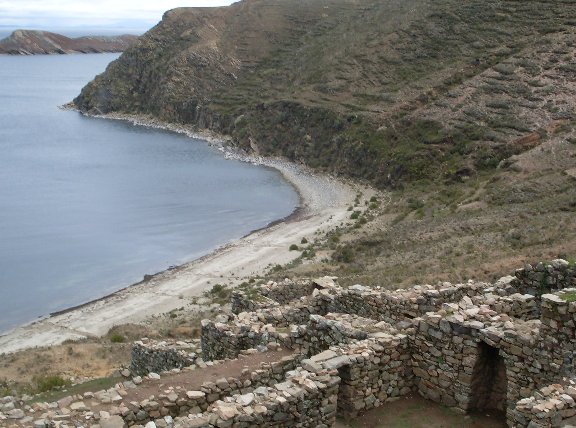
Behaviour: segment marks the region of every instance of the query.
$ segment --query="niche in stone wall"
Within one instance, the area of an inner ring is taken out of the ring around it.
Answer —
[[[503,357],[499,353],[499,349],[491,346],[481,341],[478,345],[478,357],[474,367],[471,385],[471,391],[470,410],[478,410],[493,409],[501,411],[506,411],[507,382],[506,369]]]

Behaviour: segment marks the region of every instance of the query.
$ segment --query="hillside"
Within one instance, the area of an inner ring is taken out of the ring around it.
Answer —
[[[58,34],[45,31],[25,30],[16,30],[8,37],[0,41],[0,54],[23,55],[50,54],[87,53],[116,52],[122,52],[137,40],[137,36],[132,35],[110,36],[88,36],[76,38],[71,38]]]
[[[476,171],[495,168],[501,160],[534,146],[558,121],[571,120],[574,106],[573,87],[575,30],[576,6],[573,2],[523,1],[390,0],[385,2],[336,0],[295,1],[249,0],[221,8],[188,8],[172,10],[101,76],[85,88],[75,102],[82,111],[150,113],[168,121],[191,123],[232,135],[242,148],[257,145],[262,154],[282,154],[315,167],[368,179],[380,186],[396,186],[403,182],[430,178],[457,180],[474,175]]]

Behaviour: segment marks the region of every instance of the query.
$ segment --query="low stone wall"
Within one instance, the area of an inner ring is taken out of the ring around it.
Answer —
[[[254,292],[247,293],[241,290],[235,290],[232,295],[231,301],[233,314],[239,314],[242,312],[253,312],[269,308],[277,307],[282,305],[287,306],[297,300],[304,298],[310,298],[316,290],[329,290],[336,286],[334,282],[334,277],[325,277],[312,280],[302,280],[294,281],[286,279],[278,283],[271,281],[266,284],[262,285]],[[310,299],[305,302],[310,305]],[[302,303],[298,307],[303,308]]]
[[[262,348],[272,345],[279,345],[291,349],[295,349],[296,337],[300,335],[296,331],[292,339],[290,329],[285,328],[285,331],[279,331],[270,324],[257,323],[241,323],[237,321],[231,322],[226,324],[207,320],[202,320],[202,327],[201,339],[202,347],[202,355],[205,360],[232,359],[236,358],[242,350],[253,348]]]
[[[554,384],[540,389],[537,394],[518,401],[513,412],[513,426],[536,428],[545,428],[565,426],[573,426],[576,422],[576,391],[575,382],[572,378],[567,385]]]
[[[512,283],[518,292],[524,294],[531,294],[536,296],[568,288],[576,287],[576,264],[571,264],[561,258],[548,263],[539,263],[532,265],[528,264],[524,268],[516,270],[515,275],[515,281]]]
[[[363,340],[369,337],[369,334],[393,329],[390,325],[384,322],[377,322],[373,320],[347,314],[334,314],[330,313],[325,316],[315,315],[311,315],[307,325],[300,326],[299,334],[302,338],[301,347],[305,354],[312,356],[339,344],[346,344],[354,340]]]
[[[239,290],[232,291],[231,302],[231,309],[232,313],[237,314],[244,312],[253,312],[262,309],[275,306],[279,306],[279,303],[273,300],[263,296],[259,294],[257,296],[251,295]]]
[[[233,395],[215,403],[209,407],[207,412],[176,419],[174,426],[180,428],[245,427],[262,426],[294,427],[292,426],[326,428],[334,426],[336,417],[338,386],[340,380],[335,371],[318,374],[298,369],[288,373],[285,381],[277,384],[273,387],[262,387],[255,389],[253,393],[238,395]]]
[[[134,374],[142,376],[152,372],[158,373],[168,371],[173,369],[186,367],[195,364],[199,357],[200,347],[199,341],[157,341],[144,339],[134,343],[132,349],[130,371]]]
[[[334,281],[335,277],[325,277],[312,280],[302,280],[294,281],[287,279],[279,283],[273,282],[272,281],[260,287],[260,293],[265,297],[284,305],[288,304],[293,301],[304,297],[312,295],[315,289],[329,289],[335,286]]]
[[[355,314],[364,317],[393,324],[418,317],[428,312],[439,310],[444,303],[460,301],[464,296],[474,296],[483,291],[490,284],[471,282],[464,284],[455,284],[445,283],[435,287],[428,285],[415,286],[408,289],[392,291],[355,285],[346,289],[339,289],[327,304],[326,311],[330,312]]]
[[[199,390],[191,391],[180,389],[171,389],[166,392],[139,402],[132,402],[122,410],[123,419],[130,425],[141,424],[169,415],[175,417],[207,411],[212,403],[234,394],[244,394],[252,392],[257,388],[271,386],[285,379],[286,373],[297,368],[304,356],[293,354],[275,362],[261,364],[259,369],[249,372],[245,372],[236,377],[223,378],[213,382],[204,382]],[[218,362],[213,366],[217,369]]]
[[[506,296],[502,296],[490,293],[487,293],[482,295],[476,296],[470,299],[466,297],[463,299],[469,299],[468,301],[478,306],[486,306],[497,313],[501,314],[505,314],[511,317],[523,320],[538,319],[539,309],[539,305],[535,296],[527,294],[514,293]]]
[[[343,416],[352,417],[416,390],[426,398],[463,411],[495,409],[505,411],[508,426],[538,428],[573,424],[576,417],[576,386],[574,353],[576,349],[576,287],[570,287],[574,282],[574,267],[560,259],[551,263],[527,267],[492,284],[479,283],[426,285],[393,292],[356,285],[349,288],[337,287],[330,278],[299,283],[288,281],[266,284],[264,292],[287,304],[282,305],[266,297],[250,303],[247,295],[238,294],[237,309],[254,307],[254,311],[218,315],[215,321],[202,321],[202,343],[204,360],[197,356],[197,342],[138,342],[134,348],[133,373],[158,372],[186,366],[184,372],[221,364],[223,358],[234,358],[248,348],[269,349],[297,349],[299,353],[276,362],[263,364],[260,369],[204,383],[193,392],[179,385],[160,384],[156,394],[140,402],[125,400],[143,379],[137,376],[109,390],[70,397],[55,403],[35,403],[33,407],[13,408],[15,401],[0,405],[0,419],[13,418],[23,425],[56,408],[53,419],[46,415],[44,426],[63,419],[78,425],[109,419],[132,425],[155,421],[158,426],[196,427],[303,426],[332,427],[337,410]]]

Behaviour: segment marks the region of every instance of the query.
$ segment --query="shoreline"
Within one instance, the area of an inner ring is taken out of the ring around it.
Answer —
[[[66,309],[17,327],[0,336],[0,353],[10,353],[31,348],[61,344],[67,340],[79,340],[89,337],[103,336],[115,325],[144,322],[148,318],[179,308],[212,287],[214,283],[227,281],[237,285],[252,276],[263,275],[272,265],[289,263],[301,254],[289,250],[289,246],[305,237],[310,238],[320,231],[327,231],[349,219],[348,207],[352,205],[358,191],[365,191],[369,188],[317,173],[303,166],[278,158],[264,158],[242,154],[224,146],[229,139],[211,132],[198,132],[191,127],[164,123],[146,116],[123,115],[95,116],[102,119],[124,120],[139,126],[145,126],[184,134],[191,138],[202,139],[219,148],[225,157],[276,169],[297,191],[300,201],[299,206],[288,216],[271,222],[265,227],[251,232],[246,236],[229,242],[201,257],[150,275],[145,275],[144,279],[103,297]]]

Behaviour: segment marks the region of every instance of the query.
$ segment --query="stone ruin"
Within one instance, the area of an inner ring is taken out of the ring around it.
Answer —
[[[576,349],[576,267],[563,260],[556,260],[548,264],[529,265],[492,284],[469,281],[464,284],[428,285],[393,291],[356,285],[348,288],[339,287],[329,277],[303,284],[284,283],[263,285],[260,300],[236,291],[233,297],[233,313],[227,320],[203,321],[202,352],[206,358],[232,358],[243,349],[274,343],[298,351],[303,357],[301,367],[311,373],[328,373],[340,379],[335,399],[338,415],[352,417],[415,391],[426,398],[459,411],[488,410],[500,411],[510,427],[546,427],[576,424],[576,374],[573,354]],[[327,423],[325,419],[318,419],[317,424]]]
[[[252,355],[287,350],[288,354],[254,370],[245,369],[235,376],[204,383],[196,390],[170,386],[142,402],[128,401],[130,388],[139,388],[151,380],[136,377],[138,386],[129,381],[104,393],[107,399],[98,401],[98,409],[86,407],[80,415],[85,426],[116,427],[128,426],[165,427],[331,427],[338,417],[351,418],[413,393],[463,413],[479,410],[499,412],[510,427],[538,428],[576,425],[576,373],[574,358],[576,347],[576,267],[563,260],[555,260],[548,264],[528,265],[493,284],[470,281],[464,284],[425,285],[393,291],[356,285],[347,288],[341,287],[330,277],[314,280],[271,282],[249,292],[236,291],[232,298],[233,312],[202,322],[201,350],[196,342],[158,342],[146,340],[135,343],[133,351],[132,374],[144,375],[151,371],[179,371],[211,369]],[[48,412],[47,417],[33,424],[38,427],[58,426]],[[151,372],[147,377],[153,379],[159,376]]]

